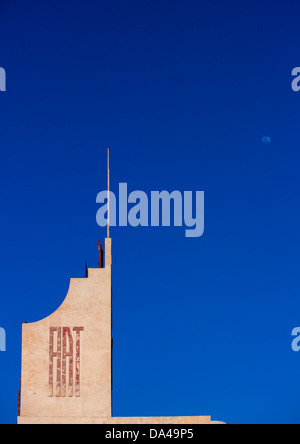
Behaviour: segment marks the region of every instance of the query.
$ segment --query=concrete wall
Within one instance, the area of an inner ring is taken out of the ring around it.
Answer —
[[[30,324],[23,324],[22,337],[21,417],[111,417],[111,239],[106,239],[105,252],[106,265],[104,269],[89,269],[89,277],[85,279],[72,279],[66,299],[56,312],[41,321]]]
[[[51,417],[19,418],[19,424],[25,425],[38,424],[46,425],[65,424],[69,425],[86,424],[90,424],[95,425],[99,424],[116,425],[132,424],[159,425],[195,425],[197,424],[208,425],[212,424],[210,417],[201,416],[203,417],[142,417],[120,418],[86,418],[80,417],[76,418],[60,417]]]

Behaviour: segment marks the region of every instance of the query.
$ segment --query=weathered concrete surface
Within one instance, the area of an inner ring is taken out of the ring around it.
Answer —
[[[38,322],[30,324],[23,324],[22,336],[21,417],[111,417],[111,240],[106,239],[106,265],[104,269],[90,269],[88,279],[72,279],[67,297],[57,311],[48,317]],[[59,364],[57,356],[51,357],[51,329],[57,329],[53,333],[53,354],[61,350]],[[78,363],[77,336],[80,332],[80,354]],[[76,379],[80,377],[79,386],[80,396],[76,395]],[[70,340],[73,341],[73,356],[70,364]],[[50,391],[51,372],[53,379],[53,396],[49,396]],[[82,328],[81,332],[73,331],[74,328]],[[58,329],[60,329],[60,345],[58,337]],[[58,378],[60,386],[57,390],[57,382]],[[51,371],[51,358],[53,362],[53,368]],[[65,335],[65,344],[62,343]],[[57,373],[58,366],[60,374]]]
[[[66,424],[70,425],[83,424],[90,424],[94,425],[101,424],[114,425],[131,424],[162,425],[164,424],[169,425],[176,424],[180,425],[189,424],[194,425],[199,424],[208,425],[212,424],[210,417],[143,417],[121,418],[114,418],[110,417],[106,418],[86,418],[50,417],[41,417],[29,418],[23,417],[19,419],[18,423],[23,425],[40,424]]]

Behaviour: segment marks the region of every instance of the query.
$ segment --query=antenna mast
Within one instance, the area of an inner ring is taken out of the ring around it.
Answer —
[[[107,226],[107,238],[110,238],[110,150],[108,147],[107,154],[107,170],[108,186],[107,190],[108,195],[107,200],[108,198],[108,207]]]

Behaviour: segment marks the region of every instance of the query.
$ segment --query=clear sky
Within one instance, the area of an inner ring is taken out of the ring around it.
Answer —
[[[291,70],[300,64],[299,1],[258,0],[120,1],[85,0],[19,1],[0,0],[0,64],[7,72],[7,93],[0,92],[0,202],[1,206],[0,255],[1,290],[0,326],[7,332],[7,351],[0,353],[0,423],[15,423],[21,356],[21,323],[37,321],[55,311],[66,295],[71,277],[84,277],[84,261],[91,267],[97,267],[97,239],[103,240],[107,232],[96,225],[96,194],[106,188],[106,146],[111,147],[112,190],[117,191],[119,182],[127,182],[129,190],[205,191],[205,235],[197,239],[186,239],[183,228],[112,228],[113,248],[114,353],[114,414],[118,416],[205,415],[231,423],[300,423],[300,355],[291,350],[292,328],[300,326],[299,231],[300,94],[291,90]],[[261,142],[266,136],[273,140],[268,145]]]

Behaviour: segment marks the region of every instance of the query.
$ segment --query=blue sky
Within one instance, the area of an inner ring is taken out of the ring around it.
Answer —
[[[265,1],[125,1],[13,1],[2,0],[0,8],[0,64],[7,72],[7,93],[0,93],[1,285],[0,326],[7,332],[7,351],[0,354],[0,423],[15,423],[21,352],[21,324],[38,320],[50,314],[61,304],[67,292],[70,277],[84,277],[84,262],[97,267],[97,239],[104,240],[106,231],[96,225],[96,196],[106,185],[106,147],[111,147],[112,190],[117,192],[119,182],[127,182],[129,190],[205,191],[205,235],[197,239],[185,239],[183,228],[113,228],[114,374],[114,412],[115,416],[206,415],[232,423],[300,423],[299,401],[300,397],[300,355],[291,350],[291,330],[300,325],[299,232],[300,94],[291,90],[291,70],[299,64],[299,2]],[[265,146],[261,139],[270,136],[273,142]]]

